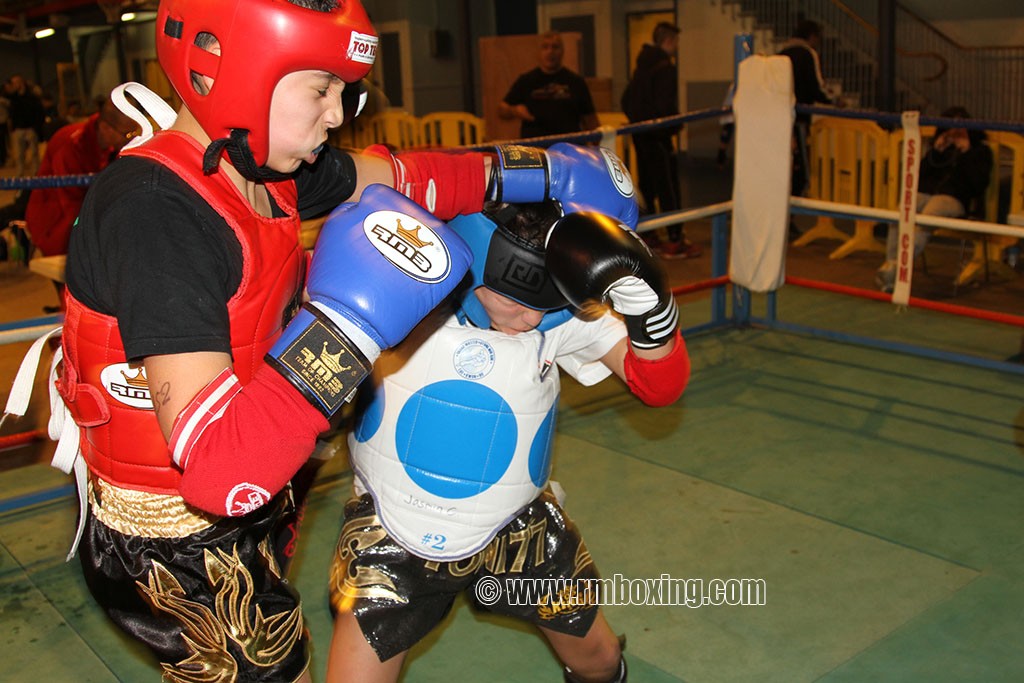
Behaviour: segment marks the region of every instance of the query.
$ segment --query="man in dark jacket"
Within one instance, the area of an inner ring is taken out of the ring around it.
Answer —
[[[679,114],[677,68],[673,60],[677,52],[679,28],[666,22],[661,22],[653,29],[652,44],[645,44],[638,55],[633,76],[622,96],[622,109],[631,122],[645,121]],[[632,135],[637,156],[638,182],[647,213],[676,211],[681,208],[677,152],[672,137],[681,130],[681,126],[672,126]],[[655,233],[649,233],[648,243],[667,258],[693,258],[702,255],[701,247],[685,239],[681,223],[667,228],[668,243],[662,244]]]
[[[822,30],[820,25],[810,20],[802,20],[797,26],[792,37],[784,44],[779,54],[790,59],[793,71],[794,93],[797,104],[809,105],[833,103],[825,91],[818,50],[821,44]],[[794,130],[794,149],[792,175],[792,194],[804,195],[809,179],[809,162],[807,140],[810,124],[810,114],[797,114]]]

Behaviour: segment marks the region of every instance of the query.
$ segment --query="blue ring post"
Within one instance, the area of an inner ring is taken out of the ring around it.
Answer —
[[[735,88],[738,81],[738,76],[739,64],[745,59],[753,54],[753,34],[748,33],[734,34],[734,74],[733,83]]]
[[[728,214],[722,213],[713,217],[712,222],[712,277],[716,278],[727,274],[728,236]],[[726,322],[726,298],[727,294],[725,285],[713,287],[711,297],[711,306],[712,324],[720,325]]]

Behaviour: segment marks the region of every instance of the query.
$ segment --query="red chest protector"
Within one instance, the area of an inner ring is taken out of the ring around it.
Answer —
[[[148,384],[140,366],[128,367],[116,318],[92,311],[68,294],[63,336],[64,362],[58,388],[82,432],[81,450],[92,473],[118,486],[158,493],[177,493],[181,473],[173,464],[152,407]],[[288,215],[282,219],[258,216],[223,172],[207,176],[201,173],[203,150],[192,138],[167,130],[140,147],[125,151],[123,155],[149,158],[174,171],[226,221],[242,246],[243,272],[239,288],[227,304],[230,321],[230,340],[234,371],[243,385],[248,382],[299,301],[306,262],[298,241],[299,223],[295,184],[292,180],[265,185],[279,207]]]

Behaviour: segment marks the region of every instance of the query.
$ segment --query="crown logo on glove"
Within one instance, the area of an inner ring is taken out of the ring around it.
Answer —
[[[339,373],[350,369],[351,366],[342,366],[340,359],[343,353],[344,349],[333,355],[328,353],[328,342],[325,341],[319,359],[323,366],[333,373]]]
[[[128,386],[140,388],[149,388],[148,381],[144,373],[144,368],[140,367],[137,374],[133,377],[128,377],[122,369],[120,373]]]
[[[422,226],[418,225],[412,230],[407,229],[402,226],[400,220],[396,219],[397,226],[396,233],[403,239],[417,248],[421,248],[432,244],[434,243],[421,240],[418,236],[418,232]]]

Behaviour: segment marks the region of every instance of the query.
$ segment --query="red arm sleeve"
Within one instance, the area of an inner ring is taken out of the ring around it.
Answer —
[[[203,390],[177,418],[169,446],[183,469],[180,492],[186,503],[220,516],[244,515],[267,502],[284,487],[313,451],[317,436],[329,428],[327,419],[297,392],[285,378],[264,364],[256,371],[251,382],[243,387],[232,387],[233,373],[226,371]]]
[[[655,407],[665,406],[675,402],[682,394],[688,382],[690,374],[690,363],[686,346],[681,334],[677,331],[675,337],[675,345],[669,354],[656,360],[647,360],[637,357],[630,346],[624,361],[627,384],[632,392],[646,404]]]
[[[476,213],[482,210],[485,192],[484,155],[480,153],[411,152],[393,155],[385,145],[374,145],[364,150],[365,154],[381,157],[391,162],[395,181],[394,188],[443,220],[448,220],[458,215]]]

